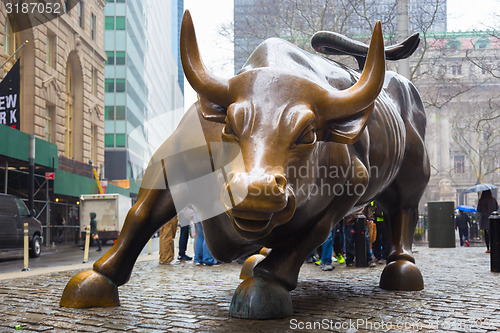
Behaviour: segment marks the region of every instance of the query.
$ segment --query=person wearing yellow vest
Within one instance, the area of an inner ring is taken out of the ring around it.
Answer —
[[[376,238],[372,245],[372,251],[376,261],[380,264],[386,264],[391,249],[390,246],[390,226],[388,225],[388,221],[384,221],[384,214],[382,209],[378,203],[373,200],[370,204],[370,208],[372,212],[374,222],[376,226]]]

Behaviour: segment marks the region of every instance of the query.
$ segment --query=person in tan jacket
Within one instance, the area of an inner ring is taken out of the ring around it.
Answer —
[[[177,229],[178,221],[178,216],[175,216],[174,218],[160,228],[159,251],[159,264],[169,264],[173,262],[175,258],[174,251],[174,241]]]

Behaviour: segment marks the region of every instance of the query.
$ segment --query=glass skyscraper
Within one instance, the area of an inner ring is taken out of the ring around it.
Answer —
[[[108,0],[105,9],[105,34],[104,39],[105,49],[108,59],[105,66],[105,175],[108,180],[129,179],[141,179],[151,155],[162,140],[166,139],[165,135],[171,132],[183,113],[182,89],[178,82],[178,32],[180,23],[179,17],[183,10],[183,0],[168,1],[160,0]]]

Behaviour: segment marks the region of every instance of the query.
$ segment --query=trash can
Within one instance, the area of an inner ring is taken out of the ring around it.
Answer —
[[[442,201],[444,202],[428,202],[428,246],[431,248],[448,248],[455,247],[455,231],[454,212],[455,206],[454,202]]]
[[[490,230],[490,245],[491,267],[491,272],[500,272],[500,215],[495,210],[489,217],[490,227],[489,232]]]

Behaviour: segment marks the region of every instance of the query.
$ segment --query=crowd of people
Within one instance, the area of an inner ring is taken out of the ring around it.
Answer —
[[[214,259],[209,250],[205,241],[202,224],[194,208],[188,206],[170,221],[163,226],[160,230],[160,241],[159,260],[160,264],[168,264],[185,261],[192,261],[193,257],[191,257],[186,254],[188,242],[190,236],[195,239],[194,245],[194,261],[196,265],[203,265],[208,266],[221,265],[218,261]],[[180,230],[178,248],[178,255],[176,260],[174,255],[175,247],[174,242],[178,225]]]
[[[335,268],[333,262],[350,267],[355,265],[359,266],[374,267],[377,263],[385,265],[391,249],[390,234],[390,228],[384,218],[384,213],[377,201],[372,201],[365,209],[348,216],[335,225],[324,243],[309,255],[305,262],[317,264],[323,271],[330,271]],[[194,238],[194,261],[196,265],[212,266],[221,264],[211,255],[204,238],[203,227],[196,210],[188,206],[160,229],[160,264],[168,264],[185,261],[191,261],[193,258],[186,254],[189,236]],[[484,191],[481,195],[477,208],[480,217],[479,226],[483,231],[488,254],[490,251],[489,218],[491,212],[498,210],[498,204],[490,191]],[[460,246],[470,246],[468,232],[471,222],[470,218],[465,211],[460,211],[455,218],[455,228],[459,231]],[[175,246],[174,241],[179,224],[180,228],[177,259],[174,254]],[[356,252],[359,257],[367,256],[364,258],[356,258]],[[239,264],[245,261],[239,259]]]
[[[305,262],[314,263],[324,271],[330,271],[335,268],[332,264],[333,260],[340,265],[344,264],[348,267],[357,266],[374,267],[377,263],[381,264],[385,264],[390,251],[390,236],[388,233],[390,229],[386,225],[387,221],[384,221],[384,215],[382,210],[376,202],[371,202],[365,209],[348,216],[334,226],[332,231],[326,241],[307,258]],[[357,253],[359,258],[355,258]]]

